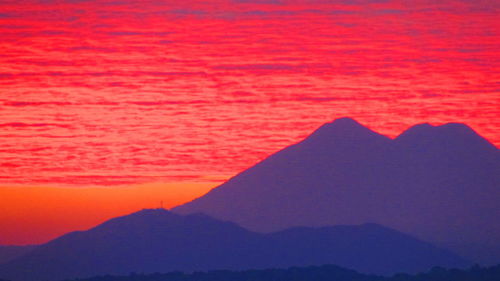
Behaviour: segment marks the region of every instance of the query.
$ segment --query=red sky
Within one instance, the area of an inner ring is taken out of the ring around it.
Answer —
[[[500,146],[499,25],[497,1],[432,1],[334,0],[258,1],[246,0],[174,1],[39,1],[1,1],[0,11],[0,209],[0,244],[40,243],[70,230],[86,228],[109,217],[156,204],[159,196],[171,206],[191,199],[277,150],[300,140],[323,123],[344,116],[350,116],[380,133],[392,136],[417,123],[465,122],[495,144]],[[128,197],[126,189],[133,189],[136,195]],[[147,190],[153,182],[157,191]],[[69,221],[67,213],[75,213]]]

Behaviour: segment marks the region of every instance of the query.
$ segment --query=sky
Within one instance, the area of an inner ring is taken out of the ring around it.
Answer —
[[[0,244],[42,243],[68,231],[88,228],[108,218],[143,208],[158,207],[163,200],[165,207],[171,207],[193,199],[276,151],[301,140],[322,124],[348,115],[377,132],[394,137],[412,125],[425,122],[436,124],[463,121],[496,145],[500,146],[499,1],[446,0],[442,1],[326,0],[209,0],[182,1],[164,0],[140,1],[122,0],[10,1],[2,0],[0,6]]]

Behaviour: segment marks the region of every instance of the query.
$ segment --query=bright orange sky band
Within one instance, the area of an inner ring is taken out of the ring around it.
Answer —
[[[115,187],[107,188],[103,187],[85,188],[41,187],[0,187],[0,197],[2,201],[0,205],[0,245],[16,244],[17,245],[42,243],[71,231],[88,229],[108,219],[140,210],[144,208],[169,208],[191,200],[204,194],[212,187],[214,183],[173,183],[169,184],[147,184],[129,187]]]

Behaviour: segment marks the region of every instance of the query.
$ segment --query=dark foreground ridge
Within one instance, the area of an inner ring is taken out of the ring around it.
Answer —
[[[29,245],[25,246],[0,246],[0,264],[7,262],[23,255],[29,252],[37,247],[36,245]]]
[[[500,280],[500,265],[489,267],[480,267],[476,266],[467,270],[451,269],[447,269],[435,267],[428,272],[415,275],[401,274],[397,274],[391,277],[385,277],[361,274],[355,271],[346,269],[332,265],[322,265],[324,266],[296,267],[284,269],[249,270],[245,271],[221,271],[197,272],[190,274],[175,272],[164,274],[159,273],[146,275],[133,273],[127,276],[107,276],[95,277],[87,279],[78,279],[78,281],[496,281]]]
[[[23,281],[58,280],[74,278],[84,278],[103,274],[121,275],[133,272],[142,272],[146,273],[180,271],[188,272],[224,269],[233,270],[276,268],[286,268],[292,266],[302,266],[332,264],[371,274],[393,274],[399,272],[415,273],[428,270],[434,266],[453,267],[465,267],[471,264],[452,253],[394,230],[376,224],[348,225],[315,228],[305,227],[297,227],[278,232],[265,234],[249,231],[233,223],[217,220],[202,214],[178,215],[163,209],[148,209],[110,220],[88,231],[70,233],[38,247],[25,255],[0,266],[0,278]]]

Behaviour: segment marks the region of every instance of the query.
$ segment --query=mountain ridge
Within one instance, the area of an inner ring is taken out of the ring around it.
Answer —
[[[500,228],[493,218],[500,216],[500,208],[496,202],[500,200],[500,154],[497,148],[465,124],[452,123],[436,126],[424,123],[413,126],[394,139],[376,133],[350,118],[341,118],[320,127],[308,137],[273,154],[197,199],[172,209],[179,213],[203,212],[220,219],[232,221],[255,231],[268,232],[295,226],[313,226],[375,222],[415,235],[423,240],[451,244],[498,244],[500,240]],[[477,262],[484,262],[480,254],[473,257]],[[454,250],[464,253],[460,248]],[[500,260],[500,251],[496,255]]]
[[[469,265],[467,261],[446,250],[437,247],[386,227],[373,224],[334,226],[319,228],[298,228],[276,233],[264,234],[249,231],[231,222],[220,221],[205,215],[178,215],[162,209],[148,209],[112,219],[86,231],[78,231],[69,233],[38,247],[29,253],[0,266],[0,278],[8,278],[14,281],[57,280],[106,274],[127,274],[131,272],[166,272],[174,270],[191,271],[223,269],[237,270],[246,269],[332,263],[370,273],[389,274],[402,271],[412,273],[428,269],[435,265],[458,267]]]

